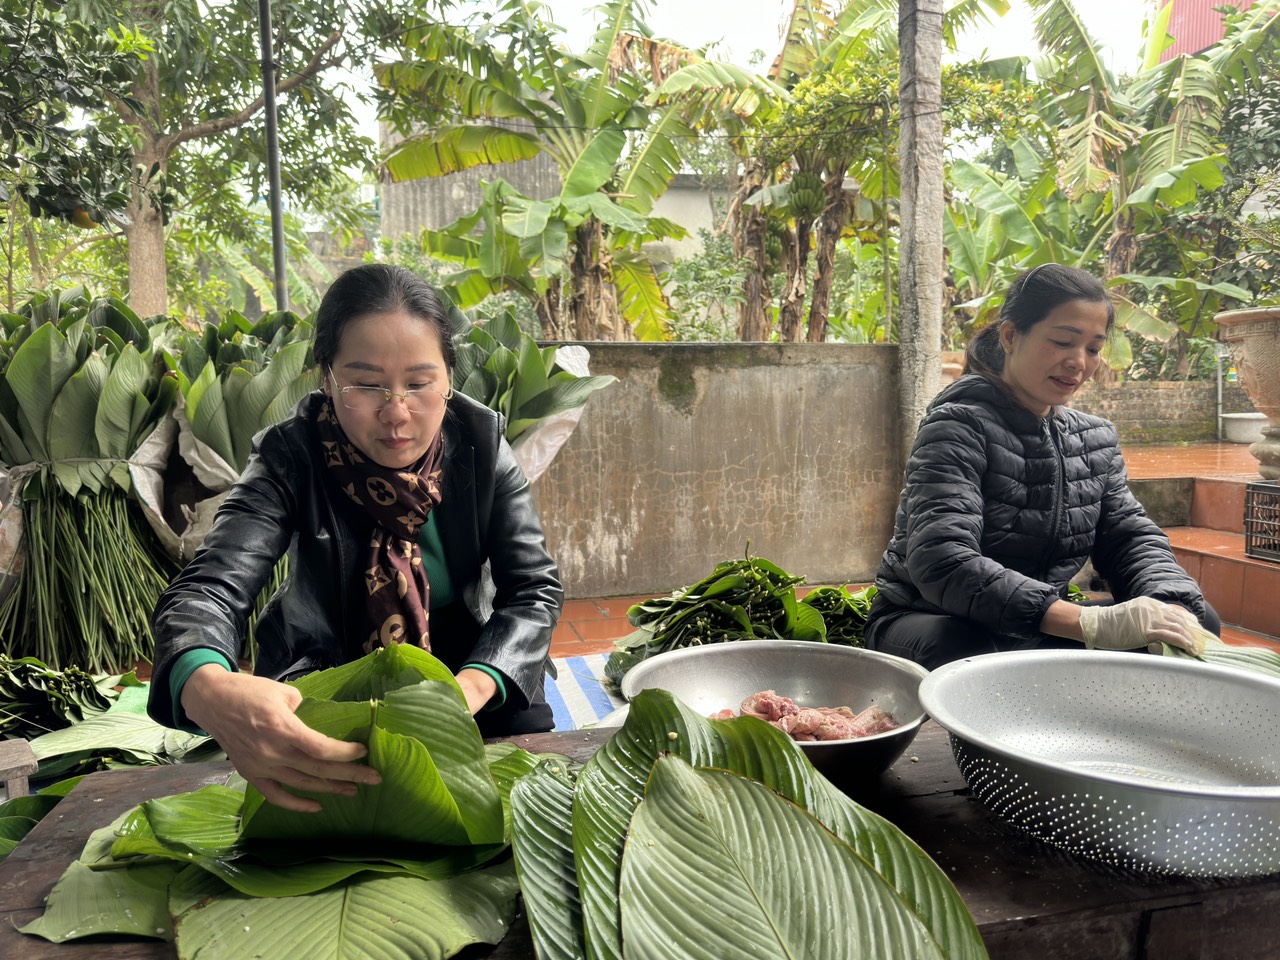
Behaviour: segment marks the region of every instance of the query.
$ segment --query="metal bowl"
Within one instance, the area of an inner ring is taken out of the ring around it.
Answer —
[[[961,772],[975,795],[998,815],[1061,848],[1129,869],[1192,876],[1259,876],[1280,871],[1280,679],[1195,661],[1136,654],[1081,650],[996,653],[962,660],[935,669],[921,685],[920,696],[926,711],[951,734],[952,748]]]
[[[901,725],[893,730],[858,739],[798,743],[812,764],[835,782],[876,775],[888,768],[914,739],[925,717],[916,691],[928,670],[906,659],[863,649],[817,642],[780,640],[752,640],[721,643],[666,652],[646,660],[631,669],[623,678],[622,693],[629,700],[642,689],[656,688],[669,691],[691,709],[707,716],[726,708],[738,709],[744,697],[769,688],[805,707],[848,706],[856,712],[874,704],[888,712]]]

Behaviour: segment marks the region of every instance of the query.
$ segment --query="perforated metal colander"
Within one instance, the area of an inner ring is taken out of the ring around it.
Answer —
[[[922,683],[919,696],[926,712],[948,731],[959,768],[973,793],[995,813],[1039,838],[1069,851],[1132,869],[1193,876],[1254,876],[1280,872],[1280,680],[1231,668],[1139,654],[1081,650],[998,653],[966,659],[936,669]]]

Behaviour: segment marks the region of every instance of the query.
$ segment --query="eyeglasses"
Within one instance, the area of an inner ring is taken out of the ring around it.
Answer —
[[[443,393],[435,385],[426,385],[399,392],[378,386],[351,385],[345,386],[338,385],[330,367],[329,375],[345,408],[355,412],[372,414],[380,412],[390,403],[393,397],[401,400],[409,413],[416,414],[431,412],[453,396],[452,386]]]

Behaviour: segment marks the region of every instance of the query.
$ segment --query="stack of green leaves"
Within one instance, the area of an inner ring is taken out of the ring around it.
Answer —
[[[99,688],[112,699],[108,708],[71,725],[33,738],[30,745],[39,763],[37,778],[44,779],[85,774],[99,770],[131,766],[196,762],[225,758],[217,743],[208,736],[171,729],[155,722],[146,713],[148,688],[132,674],[100,679]]]
[[[616,649],[605,662],[604,673],[609,682],[618,683],[629,669],[648,657],[671,650],[711,643],[756,639],[786,639],[826,642],[827,628],[821,613],[813,606],[798,602],[794,587],[804,580],[761,558],[749,556],[743,559],[720,562],[709,576],[664,598],[655,598],[631,607],[626,615],[636,630],[615,642]]]
[[[500,413],[506,418],[506,438],[511,442],[543,420],[575,409],[585,404],[592,393],[615,382],[614,376],[580,376],[562,368],[556,362],[557,346],[539,348],[535,340],[520,329],[512,313],[499,314],[482,326],[472,323],[455,307],[449,313],[455,330],[457,362],[454,374],[454,388]]]
[[[877,589],[873,584],[851,593],[846,585],[814,588],[800,602],[812,607],[821,613],[826,627],[826,640],[830,643],[860,647],[864,647],[864,633],[868,614]]]
[[[163,365],[152,347],[152,329],[120,301],[108,298],[91,301],[79,295],[38,297],[23,313],[0,316],[5,332],[0,358],[0,458],[24,484],[5,509],[22,502],[23,562],[16,584],[0,606],[0,634],[7,654],[36,657],[53,667],[75,664],[90,670],[130,669],[137,659],[151,657],[150,611],[172,572],[129,494],[132,486],[127,463],[173,405],[177,384],[163,375]]]
[[[63,670],[55,670],[35,658],[15,659],[0,653],[0,739],[32,739],[46,733],[70,726],[107,709],[113,698],[101,688],[96,678],[75,666],[70,666]]]
[[[537,955],[544,960],[689,960],[716,957],[763,960],[786,957],[840,960],[872,956],[980,960],[987,955],[975,924],[951,882],[929,856],[896,827],[848,798],[817,772],[789,736],[752,716],[723,721],[704,719],[664,691],[645,690],[632,701],[626,724],[576,773],[562,764],[544,763],[517,783],[511,795],[516,867]]]
[[[297,715],[327,735],[367,744],[369,762],[381,773],[381,784],[361,787],[354,798],[320,795],[321,814],[298,814],[272,806],[244,782],[146,802],[91,837],[80,859],[71,865],[50,894],[44,915],[22,930],[57,942],[104,933],[176,940],[178,956],[269,956],[276,960],[311,957],[342,942],[349,956],[448,957],[475,942],[497,943],[513,919],[518,888],[509,851],[509,792],[516,779],[536,766],[539,758],[513,747],[486,747],[449,668],[418,647],[399,645],[295,682],[304,697]]]
[[[186,419],[195,438],[215,453],[230,469],[231,477],[238,476],[247,462],[253,436],[261,430],[286,418],[300,399],[319,385],[320,377],[311,354],[312,323],[288,311],[270,312],[254,323],[233,310],[219,324],[207,323],[200,334],[186,334],[175,339],[165,357],[176,377]]]

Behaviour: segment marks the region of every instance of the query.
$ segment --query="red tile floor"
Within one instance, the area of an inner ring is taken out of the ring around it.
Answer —
[[[1249,453],[1247,444],[1204,443],[1173,446],[1161,445],[1132,446],[1124,449],[1130,477],[1134,479],[1154,479],[1176,477],[1258,479],[1257,462]],[[632,628],[626,618],[626,611],[633,604],[651,598],[653,594],[639,596],[575,599],[566,601],[562,615],[553,637],[551,655],[558,658],[602,653],[611,650],[613,641],[631,632]],[[1251,632],[1224,627],[1223,640],[1234,645],[1268,645],[1280,651],[1280,642]],[[683,585],[672,584],[673,590]]]

